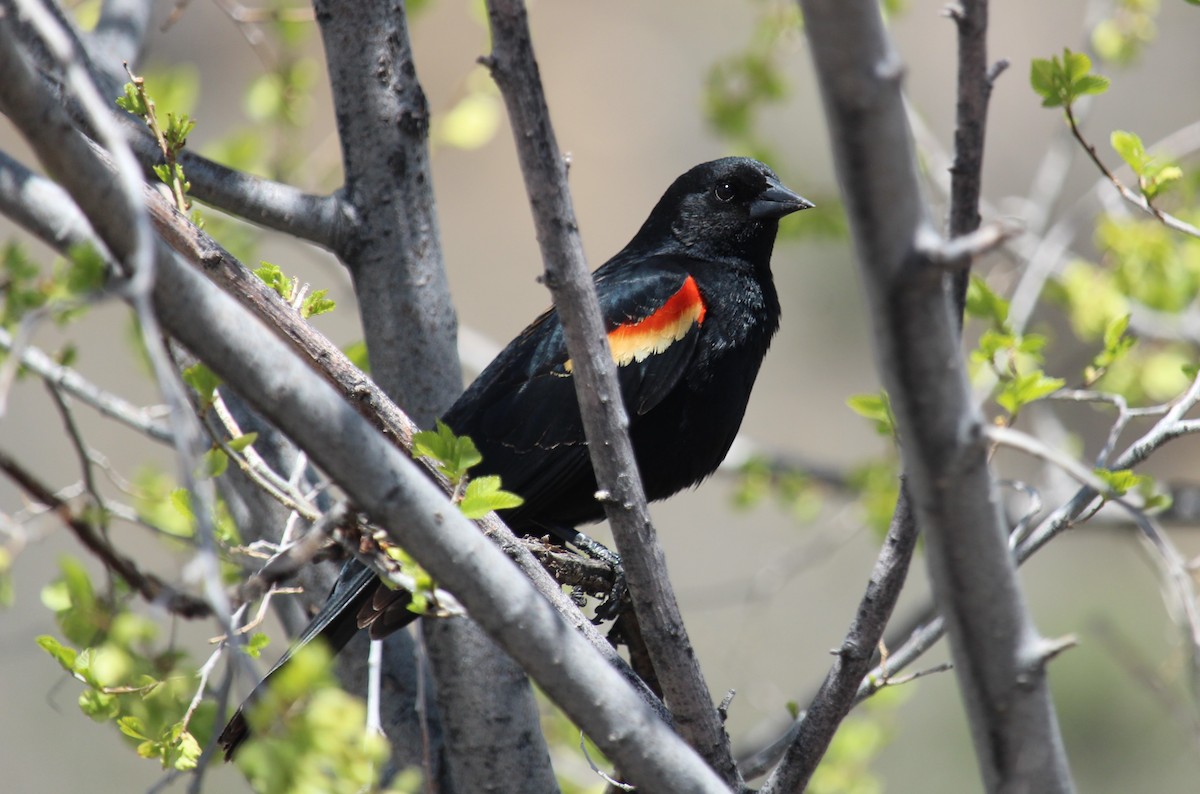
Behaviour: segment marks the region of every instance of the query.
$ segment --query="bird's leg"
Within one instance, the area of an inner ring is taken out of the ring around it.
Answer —
[[[595,611],[597,621],[610,620],[615,618],[619,615],[628,599],[628,594],[622,561],[619,555],[585,534],[573,529],[569,534],[567,541],[585,555],[609,565],[613,573],[613,583],[609,593]]]

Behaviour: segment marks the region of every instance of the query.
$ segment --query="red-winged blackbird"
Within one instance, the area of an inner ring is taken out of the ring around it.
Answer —
[[[648,499],[660,500],[703,480],[719,466],[738,431],[760,364],[779,325],[780,308],[769,265],[780,217],[813,205],[781,184],[769,167],[748,158],[724,158],[693,167],[670,186],[630,244],[593,274],[628,416],[631,440]],[[604,518],[578,407],[562,326],[555,310],[551,308],[508,345],[447,412],[443,419],[457,434],[471,437],[484,458],[472,473],[500,475],[505,488],[522,496],[525,504],[502,514],[508,525],[519,534],[550,534],[570,540],[572,527]],[[351,562],[327,602],[273,672],[300,646],[320,636],[337,652],[363,627],[377,639],[414,620],[406,593],[383,587],[368,568]],[[229,758],[248,732],[240,710],[219,738]]]

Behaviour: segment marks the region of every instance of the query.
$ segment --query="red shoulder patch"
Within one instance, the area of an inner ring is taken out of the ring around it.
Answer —
[[[694,278],[689,275],[679,290],[666,301],[659,309],[640,321],[621,325],[609,332],[608,336],[612,355],[618,366],[645,359],[650,355],[663,352],[673,343],[683,338],[695,324],[700,326],[704,321],[707,309]]]

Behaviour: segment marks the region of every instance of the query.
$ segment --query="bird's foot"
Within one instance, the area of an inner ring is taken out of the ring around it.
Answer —
[[[600,622],[615,619],[628,603],[628,591],[622,563],[620,556],[597,541],[580,532],[576,532],[570,543],[586,555],[607,564],[612,569],[613,581],[609,593],[595,611],[596,622]]]

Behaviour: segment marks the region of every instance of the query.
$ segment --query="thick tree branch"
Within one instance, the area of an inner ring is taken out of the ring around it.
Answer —
[[[424,94],[417,80],[403,5],[392,0],[373,0],[349,4],[322,0],[314,6],[326,51],[346,181],[341,196],[354,223],[336,240],[335,252],[352,273],[375,380],[419,425],[427,427],[448,408],[461,389],[456,342],[456,321],[443,264],[429,161],[428,139],[429,111]]]
[[[987,446],[980,431],[982,419],[971,403],[958,336],[959,319],[944,291],[942,273],[923,252],[933,233],[921,199],[900,88],[902,67],[885,34],[878,4],[864,0],[801,0],[835,149],[835,158],[875,325],[877,356],[896,414],[908,484],[918,522],[925,532],[933,591],[949,627],[954,658],[984,783],[988,790],[1071,791],[1072,785],[1043,667],[1030,661],[1041,658],[1042,643],[1029,618],[1009,554],[987,462]]]
[[[354,3],[318,2],[314,5],[326,51],[346,182],[341,198],[355,222],[347,226],[335,252],[352,273],[374,379],[420,425],[427,427],[450,406],[461,390],[461,372],[457,356],[457,323],[442,259],[429,158],[429,108],[416,74],[404,4],[389,0]],[[437,626],[423,625],[447,734],[455,738],[447,747],[451,777],[460,791],[485,790],[497,779],[523,779],[531,793],[556,789],[532,691],[522,671],[467,619],[453,619]],[[498,732],[494,726],[506,720],[510,729]]]
[[[905,580],[917,533],[908,493],[902,489],[889,532],[856,615],[835,662],[812,703],[782,739],[749,760],[744,774],[762,774],[790,744],[793,757],[773,784],[783,789],[806,785],[844,716],[861,698],[859,694],[872,659]],[[951,167],[949,232],[953,240],[930,250],[930,258],[952,270],[950,289],[960,330],[971,263],[976,255],[1005,240],[1012,232],[998,226],[979,231],[983,157],[987,112],[992,84],[1004,66],[988,67],[986,46],[987,0],[969,0],[948,11],[957,24],[959,63],[954,162]],[[784,772],[792,778],[786,786],[782,779]]]
[[[532,45],[524,4],[521,0],[487,0],[494,50],[484,61],[499,86],[508,109],[543,260],[546,284],[553,295],[574,366],[574,379],[590,453],[607,516],[624,563],[630,594],[656,673],[680,733],[731,786],[739,781],[729,742],[690,643],[667,574],[665,555],[654,532],[628,433],[628,423],[593,284],[586,265],[566,179],[566,167],[555,138]]]

